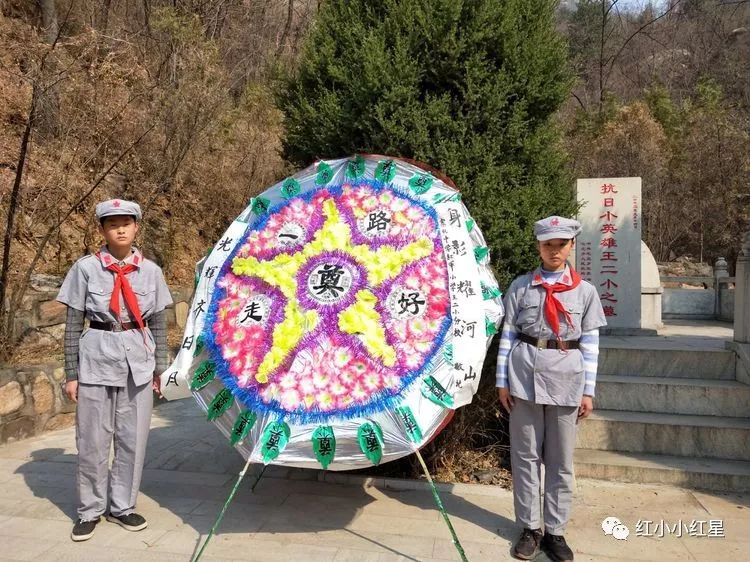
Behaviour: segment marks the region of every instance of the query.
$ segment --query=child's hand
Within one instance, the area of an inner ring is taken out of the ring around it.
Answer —
[[[498,388],[498,392],[500,401],[502,405],[509,414],[514,406],[514,401],[512,397],[509,392],[509,390],[506,386],[506,388]]]
[[[72,402],[77,403],[78,384],[78,380],[68,380],[65,385],[65,394]]]
[[[152,384],[153,391],[157,394],[158,398],[163,398],[163,396],[160,389],[160,375],[154,374]]]
[[[581,401],[578,411],[578,420],[584,419],[592,413],[593,409],[593,397],[586,395],[584,395]]]

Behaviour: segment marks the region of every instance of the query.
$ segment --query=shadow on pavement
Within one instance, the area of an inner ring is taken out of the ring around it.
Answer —
[[[269,467],[253,492],[251,487],[260,468],[253,465],[242,482],[218,529],[219,534],[250,534],[260,532],[283,544],[291,535],[314,534],[320,545],[325,545],[327,531],[345,531],[353,542],[362,541],[408,559],[416,559],[394,546],[385,545],[378,537],[383,534],[414,535],[408,526],[426,526],[437,536],[449,541],[451,536],[428,490],[397,490],[334,484],[318,481],[320,471]],[[158,406],[150,434],[138,508],[149,520],[154,528],[183,532],[185,541],[193,541],[195,554],[215,522],[245,462],[213,424],[206,422],[199,410],[169,403]],[[15,469],[35,496],[49,501],[73,521],[76,517],[76,455],[62,448],[51,447],[30,452],[32,460]],[[478,504],[458,495],[441,493],[441,498],[461,541],[463,527],[472,526],[513,542],[516,537],[515,524],[511,519],[478,505],[485,496],[477,496]],[[352,524],[365,510],[368,514],[357,524]],[[379,501],[384,506],[367,509],[370,504]]]

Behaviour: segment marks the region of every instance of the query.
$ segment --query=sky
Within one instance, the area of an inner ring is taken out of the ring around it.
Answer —
[[[648,0],[618,0],[617,7],[623,10],[636,10],[641,9],[648,4]],[[658,8],[665,8],[668,4],[667,0],[651,0],[653,5]]]

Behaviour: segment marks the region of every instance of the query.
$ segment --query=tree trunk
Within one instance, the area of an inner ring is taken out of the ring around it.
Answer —
[[[9,270],[10,252],[14,235],[15,220],[18,209],[22,179],[29,142],[34,123],[37,100],[37,88],[34,87],[28,118],[22,138],[16,168],[16,172],[10,198],[9,206],[3,245],[3,259],[0,271],[0,317],[2,321],[0,325],[4,333],[10,334],[12,327],[12,313],[6,306],[6,298],[9,280]]]
[[[50,44],[54,43],[58,36],[59,30],[55,0],[38,0],[42,13],[42,18],[45,40]]]

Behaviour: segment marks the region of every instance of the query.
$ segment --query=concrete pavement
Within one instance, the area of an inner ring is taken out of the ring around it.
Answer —
[[[209,531],[244,462],[190,399],[161,405],[155,410],[138,510],[150,521],[148,529],[134,534],[103,521],[90,541],[74,544],[69,537],[75,510],[74,468],[76,463],[74,429],[63,430],[0,446],[0,560],[81,561],[188,561]],[[249,474],[227,513],[217,535],[212,540],[202,560],[325,561],[458,560],[458,556],[428,490],[418,482],[269,467],[253,494]],[[578,479],[573,519],[566,535],[579,560],[693,560],[746,559],[750,548],[750,495],[704,493],[666,486],[613,483]],[[443,499],[469,560],[511,560],[509,549],[519,530],[513,520],[512,492],[497,487],[461,484],[441,486]],[[600,522],[607,517],[617,517],[631,532],[625,541],[603,533]],[[720,521],[724,537],[712,537],[720,526],[710,520]]]

